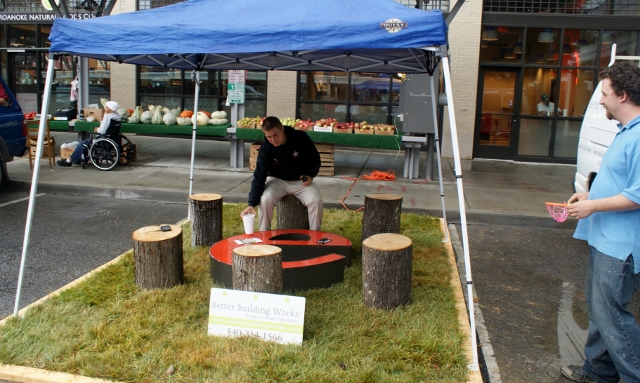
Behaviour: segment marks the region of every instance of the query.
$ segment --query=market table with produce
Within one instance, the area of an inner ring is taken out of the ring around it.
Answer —
[[[130,133],[150,135],[186,135],[190,137],[192,134],[192,125],[183,126],[177,125],[169,125],[137,124],[123,123],[121,126],[121,133],[125,134]],[[224,137],[227,133],[227,129],[230,125],[228,123],[224,125],[206,125],[197,127],[197,136]],[[80,140],[81,132],[93,131],[95,127],[99,126],[99,122],[76,121],[74,127],[74,131],[78,132]]]

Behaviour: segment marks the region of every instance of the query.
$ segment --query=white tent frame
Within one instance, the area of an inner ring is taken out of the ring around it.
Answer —
[[[470,321],[470,332],[473,360],[467,369],[479,372],[475,318],[474,317],[473,286],[470,261],[466,215],[456,121],[447,46],[443,45],[436,47],[426,47],[421,50],[435,52],[436,56],[440,57],[445,81],[445,91],[447,102],[455,169],[456,184],[462,231],[465,268],[468,297],[468,313]],[[35,164],[32,178],[21,261],[14,310],[14,316],[18,317],[20,298],[28,247],[37,191],[40,164],[46,119],[40,119]],[[54,67],[54,55],[50,53],[41,112],[41,116],[46,116],[49,107]],[[194,55],[181,56],[176,54],[177,60],[184,60],[194,67],[196,71],[194,76],[196,85],[195,89],[194,116],[198,112],[199,74],[197,65],[187,59]],[[189,192],[191,196],[193,189],[196,133],[197,129],[196,119],[193,119],[191,164]],[[446,220],[440,152],[438,141],[437,130],[435,128],[441,198],[446,233]],[[432,77],[429,86],[433,96],[432,107],[435,107],[436,91]],[[290,70],[302,65],[303,63],[276,68]],[[349,71],[364,71],[368,66],[361,66],[356,68],[348,68]],[[134,56],[141,57],[146,56],[160,65],[165,66],[152,56],[148,55]],[[200,69],[222,69],[213,67],[223,64],[204,66]],[[396,61],[392,64],[400,71],[403,66]],[[341,71],[345,69],[327,65],[327,69],[337,70]],[[108,56],[116,61],[127,62],[115,56]],[[371,66],[376,66],[380,64],[380,60],[374,60],[367,58],[367,60],[378,61]],[[261,69],[272,69],[256,64],[252,64]],[[233,58],[229,63],[235,63],[237,59]],[[264,53],[254,57],[265,57]],[[228,57],[224,55],[216,55],[222,57]],[[426,73],[427,68],[422,65]],[[435,109],[433,115],[435,120]],[[304,64],[308,63],[305,59]]]

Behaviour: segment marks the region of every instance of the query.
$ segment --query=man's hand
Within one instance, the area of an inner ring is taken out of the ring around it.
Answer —
[[[575,193],[571,196],[567,202],[569,204],[571,204],[578,201],[587,200],[589,195],[588,191],[583,193]]]
[[[248,207],[244,209],[241,213],[241,220],[243,216],[247,214],[252,214],[256,215],[256,212],[254,208],[255,207],[249,206]]]
[[[299,177],[303,182],[303,186],[308,186],[312,183],[313,177],[307,175],[303,175]]]
[[[584,193],[576,193],[570,197],[568,201],[567,210],[571,216],[579,219],[588,217],[595,212],[595,205],[594,201],[590,201],[587,199],[589,194],[588,192]]]

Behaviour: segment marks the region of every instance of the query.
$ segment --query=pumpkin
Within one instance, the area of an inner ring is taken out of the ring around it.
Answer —
[[[130,114],[127,109],[123,108],[120,108],[115,112],[121,116],[121,118],[128,119],[130,116]]]
[[[211,118],[222,119],[226,119],[227,117],[227,113],[224,111],[216,111],[211,114]]]
[[[192,126],[193,123],[191,118],[184,117],[186,118],[178,117],[183,119],[182,123],[178,123],[179,125],[186,126]]]
[[[127,108],[127,112],[128,111],[130,116],[133,115],[134,111],[133,109]]]
[[[142,113],[140,119],[141,123],[146,124],[150,124],[153,116],[153,113],[150,111],[146,111]]]
[[[197,124],[197,126],[205,126],[209,124],[209,117],[203,112],[198,112],[197,115],[192,117],[192,122],[195,120]]]
[[[163,118],[162,118],[165,125],[174,125],[177,123],[176,116],[170,112],[164,115]]]
[[[186,110],[181,113],[180,112],[180,117],[192,118],[191,117],[193,116],[193,111],[189,110]]]
[[[209,119],[211,117],[211,113],[203,110],[204,111],[198,111],[198,113],[202,113],[206,115]]]
[[[212,118],[210,121],[211,124],[214,125],[226,125],[228,122],[228,120],[226,119]]]

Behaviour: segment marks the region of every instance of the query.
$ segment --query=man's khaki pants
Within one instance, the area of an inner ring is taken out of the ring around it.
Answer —
[[[302,180],[290,181],[286,181],[273,177],[268,177],[266,186],[261,198],[259,209],[259,221],[260,231],[271,230],[271,224],[275,203],[287,195],[294,195],[307,207],[310,230],[320,231],[321,227],[323,211],[323,204],[320,192],[315,183],[312,182],[309,186],[303,186]]]

